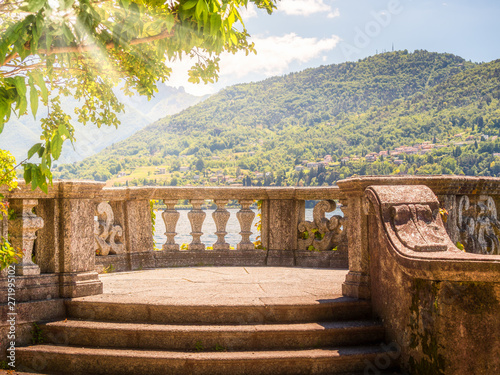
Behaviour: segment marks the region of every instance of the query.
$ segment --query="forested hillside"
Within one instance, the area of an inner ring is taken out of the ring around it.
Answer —
[[[361,61],[321,67],[253,83],[233,86],[178,114],[159,120],[127,139],[78,164],[59,167],[59,176],[66,178],[74,177],[104,180],[120,176],[116,183],[151,184],[167,184],[213,182],[224,183],[293,184],[320,185],[356,174],[439,173],[492,174],[498,173],[494,153],[500,151],[499,144],[495,139],[500,130],[500,61],[483,64],[473,64],[453,55],[416,51],[412,53],[401,51],[376,55]],[[418,146],[413,150],[393,151],[400,146]],[[158,176],[156,167],[165,168]]]

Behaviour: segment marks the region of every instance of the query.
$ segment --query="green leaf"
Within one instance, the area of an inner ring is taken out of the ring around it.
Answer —
[[[61,136],[64,135],[68,140],[71,137],[69,131],[67,127],[64,123],[61,123],[58,128],[58,131]]]
[[[205,0],[199,0],[196,5],[195,15],[197,19],[201,19],[201,16],[204,15],[205,10],[206,12],[207,6]]]
[[[34,81],[32,77],[29,77],[28,81],[30,86],[30,99],[31,109],[34,120],[36,120],[36,116],[38,108],[38,93],[34,85]]]
[[[29,11],[35,13],[39,11],[40,9],[46,5],[47,0],[30,0],[28,1],[28,5],[27,7]]]
[[[61,153],[63,142],[63,140],[59,131],[56,131],[56,132],[52,138],[51,145],[50,145],[53,158],[57,160],[59,157]]]
[[[45,146],[44,148],[43,146],[39,148],[38,153],[38,157],[39,155],[40,159],[45,151]]]
[[[19,96],[25,96],[26,94],[26,85],[24,77],[20,76],[17,76],[13,78],[13,79],[17,92]]]
[[[42,143],[38,143],[33,146],[32,146],[28,152],[28,159],[29,159],[36,153],[37,153],[42,146]]]
[[[187,10],[192,8],[198,4],[198,0],[188,0],[182,7],[182,9]]]
[[[121,0],[121,4],[124,9],[128,10],[130,4],[130,0]]]
[[[40,89],[43,100],[46,102],[48,101],[48,91],[45,82],[41,73],[37,71],[32,71],[30,74]]]

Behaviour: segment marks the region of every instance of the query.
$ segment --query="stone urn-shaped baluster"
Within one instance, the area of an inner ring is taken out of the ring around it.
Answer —
[[[205,246],[200,239],[203,234],[202,230],[202,226],[205,218],[207,214],[201,210],[201,206],[204,202],[204,200],[191,200],[190,203],[192,204],[193,208],[187,215],[191,225],[192,230],[191,234],[192,238],[192,241],[189,245],[189,250],[196,251],[201,251],[205,250]]]
[[[164,200],[165,205],[166,203],[166,208],[162,214],[162,217],[164,221],[166,230],[165,234],[167,238],[166,242],[162,246],[163,250],[168,251],[179,251],[179,244],[175,244],[176,227],[180,214],[174,207],[178,200]]]
[[[230,213],[225,209],[225,206],[228,202],[228,200],[215,200],[215,204],[217,205],[217,208],[212,214],[213,219],[216,226],[216,231],[217,241],[213,245],[213,250],[230,250],[230,245],[225,242],[225,236],[227,235],[226,228],[227,223],[230,217]]]
[[[240,211],[238,211],[236,215],[239,222],[241,230],[240,234],[242,238],[240,243],[236,246],[238,250],[254,250],[255,246],[249,239],[252,233],[251,228],[252,224],[255,214],[249,207],[253,202],[253,200],[240,200],[239,202],[242,207]]]
[[[24,254],[22,260],[16,266],[16,275],[40,275],[40,268],[32,260],[32,254],[34,242],[36,238],[35,232],[42,228],[44,224],[43,219],[35,215],[32,211],[34,207],[38,204],[38,201],[33,199],[15,199],[10,201],[10,208],[14,210],[15,218],[9,224],[9,230],[12,246],[16,249],[22,249]]]

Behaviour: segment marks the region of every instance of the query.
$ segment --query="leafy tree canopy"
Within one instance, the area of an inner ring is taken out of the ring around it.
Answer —
[[[40,163],[24,163],[24,179],[33,185],[47,191],[47,180],[51,182],[51,165],[53,160],[59,158],[64,140],[74,141],[74,133],[69,114],[63,111],[60,100],[61,96],[72,96],[81,102],[74,113],[82,123],[92,122],[98,126],[119,124],[116,114],[124,109],[112,90],[118,86],[130,96],[134,91],[149,98],[157,91],[156,82],[168,80],[171,70],[167,63],[185,56],[195,57],[195,62],[189,72],[191,82],[213,82],[217,79],[219,55],[224,52],[234,53],[238,51],[255,52],[238,10],[248,5],[248,0],[2,0],[0,6],[0,133],[12,115],[20,117],[30,112],[36,120],[40,104],[48,109],[41,120],[41,141],[29,150],[28,157],[39,156]],[[278,0],[249,0],[259,8],[272,12]]]

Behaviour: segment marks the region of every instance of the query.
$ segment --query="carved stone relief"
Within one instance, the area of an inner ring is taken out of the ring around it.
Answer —
[[[317,251],[324,251],[331,250],[337,246],[341,240],[343,235],[343,228],[344,218],[339,215],[334,215],[329,219],[325,218],[325,213],[335,211],[337,207],[336,202],[332,200],[324,200],[317,203],[313,210],[313,221],[304,221],[299,223],[298,226],[299,235],[298,246],[299,250],[310,250],[312,245]]]
[[[96,255],[105,256],[111,254],[119,254],[124,252],[124,244],[120,241],[123,235],[122,226],[114,224],[114,215],[111,206],[106,202],[102,202],[97,206],[96,213],[99,219],[94,222],[94,230],[96,249]]]
[[[391,207],[392,224],[396,235],[403,245],[414,251],[425,252],[446,251],[448,247],[446,240],[447,236],[443,226],[438,224],[437,219],[438,212],[434,213],[428,205],[414,204],[396,205]]]
[[[459,233],[459,241],[464,247],[467,252],[482,254],[500,254],[500,246],[499,242],[500,230],[500,224],[494,199],[490,196],[481,196],[472,203],[468,196],[463,196],[458,199],[458,206],[457,225]]]

